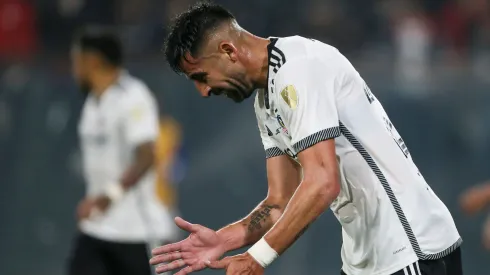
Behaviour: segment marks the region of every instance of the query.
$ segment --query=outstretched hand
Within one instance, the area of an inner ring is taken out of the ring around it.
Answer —
[[[149,263],[153,265],[158,265],[155,272],[161,273],[181,268],[183,268],[174,275],[186,275],[206,268],[206,262],[214,261],[220,258],[226,252],[224,242],[214,230],[205,227],[197,224],[192,224],[178,217],[174,220],[178,227],[190,233],[189,237],[179,242],[166,245],[156,248],[152,252],[153,256]]]

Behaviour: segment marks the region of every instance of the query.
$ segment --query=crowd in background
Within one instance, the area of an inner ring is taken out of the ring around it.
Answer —
[[[490,2],[486,0],[289,0],[249,0],[245,1],[217,0],[233,11],[243,27],[261,36],[284,36],[300,34],[332,44],[349,57],[353,57],[360,61],[364,60],[370,67],[390,65],[403,86],[414,85],[424,89],[436,74],[451,72],[455,74],[468,73],[485,82],[490,81],[485,72],[490,69]],[[0,0],[0,60],[0,64],[43,58],[65,61],[73,33],[81,26],[88,24],[112,26],[119,32],[124,41],[129,56],[154,55],[160,51],[166,31],[165,26],[174,15],[186,9],[195,0],[173,0],[163,1],[141,0]]]
[[[285,36],[299,34],[316,38],[336,46],[349,54],[359,54],[367,50],[382,47],[392,47],[403,55],[435,54],[449,63],[464,63],[490,49],[490,6],[487,0],[290,0],[250,0],[244,1],[218,0],[232,10],[243,26],[261,35]],[[85,23],[119,26],[128,43],[129,51],[136,53],[150,53],[158,51],[165,31],[164,26],[175,14],[185,9],[194,0],[171,0],[165,1],[131,0],[0,0],[0,57],[16,58],[27,57],[38,54],[55,54],[67,50],[73,31]]]

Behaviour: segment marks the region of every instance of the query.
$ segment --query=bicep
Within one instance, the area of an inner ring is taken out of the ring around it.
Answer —
[[[300,183],[302,175],[301,166],[294,161],[287,155],[281,155],[269,158],[266,161],[268,184],[268,200],[273,200],[281,203],[286,204],[292,196]]]
[[[305,177],[315,176],[316,177],[332,178],[337,179],[338,177],[338,165],[337,158],[335,150],[335,139],[326,139],[328,140],[321,141],[302,151],[298,154],[298,158],[302,165],[304,172]]]

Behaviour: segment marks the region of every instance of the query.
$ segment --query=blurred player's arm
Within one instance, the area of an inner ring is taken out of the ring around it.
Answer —
[[[469,189],[461,195],[460,202],[461,206],[466,213],[471,214],[475,214],[490,204],[490,182],[486,182],[486,183],[473,187]]]
[[[149,90],[141,93],[135,93],[131,98],[127,98],[127,102],[123,117],[125,139],[133,149],[133,157],[132,161],[121,176],[120,183],[125,190],[129,189],[138,183],[141,177],[145,175],[148,170],[153,166],[155,159],[155,141],[157,140],[159,132],[158,113],[158,108],[155,101],[151,96]]]
[[[145,173],[153,166],[154,162],[154,141],[148,141],[137,145],[133,153],[134,157],[132,163],[127,168],[124,173],[120,180],[122,186],[125,190],[129,189],[134,186]]]
[[[294,192],[300,183],[301,169],[299,165],[292,160],[286,155],[280,155],[269,158],[266,161],[268,182],[268,193],[266,198],[247,216],[238,222],[228,225],[217,232],[219,236],[223,239],[225,243],[226,251],[230,251],[255,243],[275,224],[282,214]]]
[[[141,91],[135,90],[131,95],[127,95],[122,112],[122,129],[121,133],[129,147],[133,148],[132,155],[132,160],[118,180],[117,182],[107,185],[105,196],[112,202],[116,201],[122,198],[127,190],[135,186],[139,181],[154,164],[155,156],[155,141],[157,140],[159,132],[158,125],[158,108],[156,102],[151,96],[150,91]]]

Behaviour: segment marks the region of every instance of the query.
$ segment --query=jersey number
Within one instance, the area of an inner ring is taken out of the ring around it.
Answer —
[[[389,131],[393,139],[402,152],[407,159],[409,155],[409,153],[408,149],[404,141],[397,131],[396,130],[391,122],[387,117],[383,117],[383,119],[386,125],[387,130]],[[370,89],[367,85],[368,84],[364,84],[364,92],[370,104],[374,102],[376,98],[372,93]]]
[[[407,159],[410,154],[408,148],[402,138],[394,127],[390,120],[388,118],[384,117],[383,118],[383,119],[386,125],[387,130],[389,131],[393,139],[402,152]]]
[[[375,98],[371,91],[367,85],[368,84],[364,84],[364,91],[367,98],[370,104],[375,101]]]

